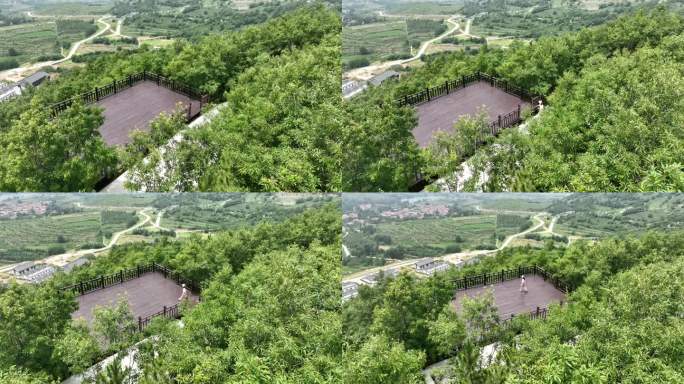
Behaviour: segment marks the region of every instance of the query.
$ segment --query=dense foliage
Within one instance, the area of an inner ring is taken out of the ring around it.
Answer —
[[[684,269],[684,243],[678,233],[650,233],[636,239],[611,238],[595,244],[583,242],[573,244],[566,248],[549,248],[545,249],[517,248],[501,252],[476,264],[433,277],[420,280],[403,273],[395,279],[386,279],[374,288],[362,287],[357,297],[343,306],[343,327],[346,341],[353,345],[361,345],[365,340],[385,336],[387,346],[403,345],[406,350],[397,360],[413,358],[417,355],[425,355],[432,362],[451,356],[457,356],[451,363],[453,383],[586,382],[587,378],[594,383],[643,383],[680,382],[684,376],[681,363],[682,345],[674,340],[681,339],[684,324],[681,315],[684,290],[680,277]],[[561,308],[553,306],[547,321],[521,321],[516,325],[521,337],[512,338],[513,334],[502,334],[503,348],[495,363],[485,369],[479,367],[477,347],[468,319],[477,318],[479,324],[490,316],[486,301],[470,303],[471,309],[457,316],[449,304],[453,290],[453,279],[463,275],[496,271],[517,266],[538,264],[578,289],[570,295],[570,304]],[[396,383],[413,383],[416,379],[408,375]]]
[[[542,191],[578,190],[583,191],[681,190],[682,139],[678,124],[682,119],[682,64],[684,21],[680,16],[659,9],[648,13],[639,12],[598,27],[584,29],[576,33],[541,38],[528,45],[514,44],[509,50],[483,49],[474,55],[459,53],[442,54],[427,58],[424,66],[414,70],[402,80],[372,89],[345,106],[351,129],[345,130],[347,147],[343,170],[344,190],[405,190],[420,170],[438,171],[437,176],[451,178],[459,166],[444,168],[444,158],[432,156],[421,156],[410,131],[416,124],[415,114],[411,108],[398,108],[392,103],[396,98],[474,71],[486,72],[548,97],[549,104],[538,119],[530,121],[528,132],[507,130],[491,145],[479,149],[470,160],[475,175],[486,171],[490,176],[482,188],[489,191],[509,190]],[[471,178],[465,189],[478,189],[476,178]],[[464,158],[451,156],[448,163],[452,164]]]
[[[56,287],[142,263],[153,261],[167,265],[204,286],[202,303],[187,311],[182,329],[176,323],[161,321],[151,325],[146,335],[157,333],[154,343],[146,343],[140,358],[146,380],[157,383],[153,378],[158,372],[177,383],[233,382],[247,378],[251,382],[323,382],[334,374],[336,359],[342,349],[339,332],[339,269],[340,213],[338,204],[330,204],[322,208],[309,210],[280,224],[263,223],[251,228],[215,234],[207,238],[198,236],[182,242],[160,240],[154,244],[132,244],[114,248],[110,254],[94,260],[92,264],[38,286],[11,285],[0,292],[0,377],[17,377],[17,383],[40,382],[48,377],[59,380],[85,369],[102,357],[127,347],[145,336],[130,331],[132,318],[126,307],[121,305],[97,312],[92,329],[71,320],[71,312],[77,307],[73,295],[61,293]],[[110,380],[123,374],[112,367],[102,374]],[[156,354],[153,364],[146,364]]]
[[[0,106],[0,145],[8,150],[0,153],[0,191],[70,191],[93,190],[98,180],[115,175],[122,167],[138,167],[133,172],[140,175],[132,181],[137,186],[151,186],[150,190],[181,189],[222,190],[246,190],[331,191],[340,189],[339,163],[340,99],[339,36],[340,24],[338,12],[323,4],[313,4],[298,9],[260,25],[245,28],[240,31],[208,36],[196,42],[179,41],[173,46],[156,50],[145,48],[130,52],[124,51],[91,57],[83,67],[63,71],[57,79]],[[149,139],[138,139],[123,156],[103,144],[97,129],[101,123],[98,109],[78,107],[52,120],[45,110],[46,106],[143,70],[161,74],[207,93],[216,104],[226,102],[216,113],[214,122],[192,132],[176,150],[163,151],[169,166],[162,172],[139,160],[149,154],[152,161],[160,157],[159,144],[175,134],[184,125],[161,116],[156,135]],[[27,156],[28,151],[40,157],[36,160]],[[26,131],[26,125],[35,126],[35,130]],[[60,153],[61,157],[51,157],[51,153]]]

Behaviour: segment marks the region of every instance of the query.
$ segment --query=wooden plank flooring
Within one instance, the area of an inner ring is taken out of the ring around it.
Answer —
[[[188,97],[170,90],[151,81],[145,81],[100,101],[96,104],[105,109],[103,113],[105,120],[99,130],[106,144],[112,146],[124,145],[130,142],[129,134],[136,129],[149,131],[149,122],[163,112],[170,113],[174,111],[178,103],[182,103],[184,110],[190,102],[193,115],[199,113],[200,105],[199,101],[193,100]]]
[[[413,134],[421,148],[427,147],[437,132],[451,130],[455,122],[465,115],[476,115],[479,108],[485,106],[489,117],[488,121],[495,121],[499,115],[504,115],[517,109],[519,103],[522,108],[531,105],[518,97],[507,93],[502,90],[491,86],[488,82],[481,81],[416,107],[419,119],[418,126],[412,130]]]
[[[528,294],[523,294],[519,291],[520,285],[520,279],[510,280],[502,283],[469,289],[457,292],[456,296],[452,303],[456,311],[460,311],[462,307],[462,298],[465,296],[471,297],[476,297],[483,293],[486,289],[493,289],[495,304],[499,311],[499,315],[501,319],[511,318],[511,314],[529,313],[536,310],[537,307],[543,308],[548,306],[552,303],[557,303],[561,301],[565,301],[565,294],[557,289],[551,284],[545,281],[542,277],[534,275],[528,275],[526,278],[528,289]]]
[[[167,279],[160,273],[147,273],[139,278],[127,281],[122,284],[116,285],[77,297],[79,309],[72,314],[72,319],[83,318],[90,324],[93,319],[92,311],[98,306],[115,306],[121,298],[127,300],[135,317],[145,317],[161,311],[165,305],[169,307],[178,303],[178,299],[182,292],[182,288],[172,280]],[[198,301],[197,295],[191,295],[190,300],[194,302]]]

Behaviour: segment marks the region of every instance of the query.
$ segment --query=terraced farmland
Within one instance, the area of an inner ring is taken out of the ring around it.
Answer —
[[[430,246],[435,247],[445,247],[450,244],[456,243],[457,236],[463,240],[462,249],[473,248],[483,243],[494,243],[493,237],[496,231],[496,215],[479,215],[475,216],[440,218],[432,218],[416,220],[396,221],[389,223],[382,223],[377,225],[377,234],[388,235],[392,237],[392,244],[408,247]]]
[[[103,233],[107,234],[127,228],[128,223],[124,214],[120,215],[124,220],[105,218],[105,224],[102,219],[102,213],[97,210],[79,213],[55,216],[47,216],[32,218],[23,218],[2,221],[0,227],[0,260],[13,261],[29,260],[45,256],[49,253],[58,253],[88,245],[94,246],[103,244]]]
[[[443,21],[425,20],[406,20],[409,40],[412,42],[414,49],[417,49],[423,41],[426,41],[438,36],[447,30],[447,25]]]
[[[382,23],[377,23],[359,26],[344,28],[342,34],[342,53],[344,62],[355,58],[364,57],[371,61],[386,59],[392,55],[409,55],[409,51],[406,22],[404,20]]]
[[[35,23],[22,24],[0,28],[0,57],[9,56],[10,47],[15,51],[11,57],[21,63],[42,61],[61,57],[59,46],[80,40],[97,31],[97,27],[92,19],[87,20],[70,20],[42,21]]]
[[[35,10],[34,14],[39,15],[62,16],[85,15],[103,15],[110,12],[114,2],[106,1],[101,2],[65,2],[53,3],[37,4],[34,6]]]
[[[389,14],[417,15],[446,15],[444,16],[452,15],[459,12],[463,7],[461,1],[454,1],[453,3],[427,2],[398,2],[388,3],[386,6]]]
[[[31,60],[43,55],[52,55],[59,54],[59,49],[56,44],[57,38],[57,32],[54,22],[38,22],[40,23],[23,24],[5,27],[0,28],[0,56],[5,56],[10,48],[14,48],[18,54],[14,57],[21,63]]]

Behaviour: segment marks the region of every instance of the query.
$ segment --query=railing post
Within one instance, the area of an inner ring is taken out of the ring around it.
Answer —
[[[120,284],[121,283],[123,283],[123,271],[122,269],[119,273]]]
[[[465,88],[466,84],[465,80],[465,76],[462,75],[462,87]]]
[[[141,274],[141,269],[139,264],[136,268],[137,270],[137,277],[139,278]]]
[[[447,81],[449,80],[445,81],[445,86],[447,96],[450,92],[449,91],[449,81]]]
[[[430,90],[430,88],[426,88],[427,100],[427,101],[431,101]]]
[[[163,317],[166,317],[167,313],[167,306],[164,305],[163,308]]]
[[[501,115],[498,115],[498,126],[499,128],[503,125],[501,125],[502,121]]]
[[[99,88],[97,87],[95,87],[95,91],[96,101],[99,101],[100,96],[99,95]]]
[[[128,82],[129,88],[132,87],[132,78],[130,74],[128,76]]]
[[[408,95],[405,95],[404,98],[404,106],[408,105]]]
[[[143,74],[142,72],[143,77],[143,81],[146,81],[147,79],[147,75],[146,70],[143,70]]]
[[[116,83],[117,83],[115,79],[112,84],[113,84],[114,94],[118,93],[117,92],[117,87]]]
[[[79,291],[80,289],[80,294],[83,295],[84,293],[84,284],[82,280],[80,283]]]
[[[104,280],[104,276],[100,276],[100,287],[103,288],[104,288],[105,284]]]
[[[140,332],[142,332],[143,325],[142,324],[142,319],[139,315],[138,320],[138,327]]]

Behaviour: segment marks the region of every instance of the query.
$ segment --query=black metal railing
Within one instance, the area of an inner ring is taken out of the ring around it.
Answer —
[[[564,282],[546,271],[537,265],[531,266],[520,266],[516,269],[502,270],[498,272],[487,273],[478,275],[466,276],[453,281],[456,291],[460,291],[492,284],[500,283],[518,278],[522,275],[536,275],[542,277],[545,281],[549,282],[557,289],[566,294],[572,291],[572,286]]]
[[[50,106],[52,117],[56,116],[71,106],[76,100],[80,100],[85,105],[96,103],[110,96],[114,95],[145,81],[149,81],[195,100],[199,101],[200,105],[198,110],[193,113],[190,102],[188,106],[187,117],[188,121],[197,116],[201,111],[203,105],[207,103],[209,99],[207,95],[187,85],[152,72],[143,71],[143,72],[132,74],[101,87],[97,87],[92,90],[63,101],[57,103]]]
[[[539,95],[534,95],[528,90],[510,83],[507,80],[498,78],[479,71],[468,75],[462,75],[460,78],[446,81],[442,84],[431,88],[427,88],[421,91],[412,94],[406,95],[396,100],[398,106],[415,106],[425,102],[429,102],[442,96],[448,95],[454,91],[464,88],[471,84],[483,81],[487,82],[492,86],[500,89],[507,93],[517,96],[526,101],[531,101],[535,98],[539,98]]]
[[[140,277],[149,273],[159,273],[163,274],[165,278],[173,280],[179,285],[185,284],[186,288],[191,292],[199,294],[201,287],[193,281],[183,278],[180,274],[164,266],[154,263],[138,265],[134,268],[125,269],[113,274],[108,275],[104,275],[61,288],[62,291],[70,291],[75,293],[80,296],[95,291],[123,283]],[[165,305],[160,311],[144,317],[139,316],[137,330],[142,331],[145,327],[151,323],[154,318],[161,317],[173,319],[177,319],[181,317],[181,302],[169,307]]]
[[[133,268],[125,269],[113,274],[108,275],[104,275],[94,278],[82,281],[72,285],[60,288],[63,291],[69,291],[74,292],[78,296],[119,284],[128,281],[139,278],[148,273],[159,273],[163,274],[165,278],[173,280],[180,285],[185,283],[189,290],[195,292],[199,292],[200,288],[196,282],[184,278],[178,273],[164,266],[154,263],[142,264]]]
[[[141,332],[151,323],[153,319],[160,317],[172,319],[178,319],[182,316],[181,309],[181,304],[179,303],[170,307],[164,306],[162,310],[158,312],[145,317],[138,317],[138,331]]]

